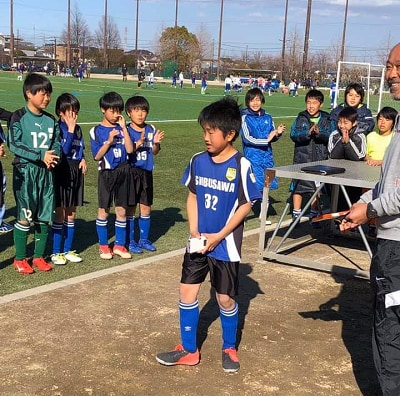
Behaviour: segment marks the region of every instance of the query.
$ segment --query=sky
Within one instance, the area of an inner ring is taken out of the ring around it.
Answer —
[[[285,9],[286,0],[224,0],[221,42],[221,56],[226,57],[242,56],[246,53],[249,58],[256,53],[281,56]],[[349,0],[347,19],[345,60],[382,64],[388,48],[400,41],[400,34],[396,34],[400,24],[400,0]],[[154,51],[157,39],[165,28],[175,26],[176,4],[178,4],[177,25],[186,27],[193,34],[205,29],[216,58],[218,52],[220,28],[221,0],[139,0],[138,35],[138,48]],[[67,27],[67,0],[54,0],[43,3],[30,0],[13,0],[14,35],[39,46],[54,38],[59,38],[63,29]],[[309,48],[309,54],[314,54],[341,45],[344,22],[346,0],[312,0]],[[107,0],[108,14],[119,27],[122,47],[128,50],[134,49],[136,40],[136,14],[137,0]],[[288,52],[293,35],[298,35],[301,48],[303,48],[308,0],[288,0],[287,35],[286,47]],[[99,0],[70,1],[71,11],[78,9],[87,23],[92,34],[96,30],[104,14],[105,1]],[[0,33],[10,34],[10,0],[0,0]]]

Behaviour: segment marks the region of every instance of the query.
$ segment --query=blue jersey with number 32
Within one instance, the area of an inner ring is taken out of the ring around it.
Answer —
[[[208,152],[203,152],[194,155],[184,173],[182,181],[197,198],[198,218],[198,232],[203,233],[217,233],[226,225],[240,206],[248,202],[252,202],[261,198],[260,192],[258,191],[249,161],[238,152],[223,163],[215,163]],[[244,222],[223,240],[218,245],[214,250],[208,253],[209,256],[225,261],[240,261],[242,239]]]

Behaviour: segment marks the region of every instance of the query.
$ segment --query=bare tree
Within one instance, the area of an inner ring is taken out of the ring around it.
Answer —
[[[395,39],[392,36],[390,32],[388,36],[388,37],[385,38],[380,44],[377,51],[377,57],[379,61],[380,64],[385,65],[386,65],[387,57],[391,49],[396,43]]]
[[[200,59],[212,59],[214,54],[214,43],[211,37],[211,35],[204,24],[201,24],[198,29],[196,33],[196,35],[199,45],[199,51]]]
[[[123,56],[123,52],[121,49],[121,40],[119,31],[117,26],[115,22],[112,17],[108,17],[107,20],[107,59],[102,59],[99,63],[105,67],[119,65],[121,57]],[[99,23],[94,36],[94,45],[102,51],[104,50],[104,38],[105,22],[103,17]]]
[[[79,47],[90,44],[90,32],[89,27],[84,17],[80,11],[76,2],[74,8],[71,12],[71,34],[70,38],[72,46],[77,46]],[[68,29],[64,28],[61,33],[61,42],[65,44],[67,43],[67,30]]]
[[[252,54],[254,55],[249,59],[248,63],[251,69],[263,69],[263,65],[265,64],[265,58],[262,52],[263,51],[256,51]]]

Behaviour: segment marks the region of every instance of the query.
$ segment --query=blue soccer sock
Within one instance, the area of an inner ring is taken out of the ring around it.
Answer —
[[[236,302],[233,309],[228,311],[224,310],[220,307],[220,317],[222,332],[223,345],[222,349],[232,348],[236,348],[236,336],[238,324],[238,305]]]
[[[126,236],[126,228],[127,222],[125,221],[115,220],[115,245],[121,246],[125,246]]]
[[[135,216],[127,216],[126,219],[127,219],[126,224],[126,241],[127,245],[128,245],[136,239],[134,239],[135,229]]]
[[[196,352],[197,348],[197,328],[199,317],[199,305],[197,299],[194,303],[190,304],[186,304],[180,301],[179,303],[180,319],[180,326],[182,345],[186,351],[192,353]]]
[[[64,221],[63,227],[64,231],[64,252],[66,253],[71,251],[72,249],[72,244],[74,239],[75,227],[75,222],[73,221]]]
[[[53,222],[52,225],[52,235],[53,243],[52,252],[53,254],[57,254],[61,252],[62,241],[63,237],[63,224],[61,223]]]
[[[103,220],[104,219],[98,219],[97,217],[96,222],[96,228],[99,240],[99,245],[108,245],[108,231],[107,226],[108,222],[107,219]]]
[[[140,216],[139,218],[140,238],[142,240],[148,240],[149,233],[150,229],[151,220],[150,215],[148,216]]]

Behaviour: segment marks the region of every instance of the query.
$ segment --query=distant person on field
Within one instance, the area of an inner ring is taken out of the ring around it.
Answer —
[[[177,71],[175,70],[173,74],[171,86],[172,87],[176,89],[177,83]]]
[[[184,80],[184,76],[183,71],[180,71],[179,76],[179,81],[180,89],[183,89]]]
[[[328,159],[328,145],[329,137],[335,128],[334,122],[330,119],[329,114],[321,109],[324,101],[324,94],[319,90],[312,89],[307,92],[305,97],[306,109],[298,114],[291,127],[290,137],[295,144],[294,153],[293,164],[305,163]],[[302,209],[303,194],[313,194],[316,189],[316,182],[312,181],[297,180],[293,180],[290,187],[293,201],[292,218],[294,220],[299,217]],[[310,218],[320,215],[318,208],[318,197],[311,204]]]
[[[242,110],[242,125],[240,133],[242,139],[243,151],[246,158],[251,162],[256,179],[256,183],[258,190],[262,193],[264,186],[264,173],[267,168],[272,168],[275,166],[272,148],[272,143],[276,142],[282,135],[285,130],[285,124],[280,124],[276,129],[271,115],[267,113],[262,107],[265,102],[265,98],[263,92],[258,88],[252,88],[246,93],[245,100],[246,108]],[[278,188],[278,183],[276,177],[271,183],[270,188],[274,189]]]
[[[144,71],[139,69],[138,74],[138,88],[141,89],[142,82],[145,80],[145,73]]]
[[[297,88],[296,83],[294,79],[292,79],[289,84],[288,86],[289,96],[295,97],[296,95]]]
[[[5,202],[5,194],[7,186],[6,181],[6,176],[0,159],[0,234],[4,234],[12,231],[13,227],[11,224],[4,222],[5,213],[6,209]],[[6,143],[6,137],[0,123],[0,158],[5,156],[4,144]],[[0,107],[0,120],[9,121],[11,117],[12,113]]]
[[[150,72],[148,79],[147,87],[150,87],[154,89],[154,69],[151,69]]]
[[[133,144],[128,132],[122,112],[124,108],[123,98],[117,92],[110,92],[103,95],[99,101],[99,106],[103,116],[102,122],[90,130],[91,149],[94,158],[98,163],[98,212],[96,222],[96,228],[99,241],[100,258],[109,260],[115,255],[128,259],[132,256],[125,247],[126,239],[126,209],[128,205],[130,167],[127,156],[133,152]],[[115,241],[113,249],[110,249],[108,239],[108,217],[111,205],[115,205]]]
[[[330,105],[331,111],[334,107],[334,106],[336,95],[336,91],[337,87],[336,78],[333,78],[331,83],[330,86]]]
[[[224,91],[224,95],[230,94],[231,92],[232,84],[232,80],[230,75],[228,74],[226,77],[224,82],[225,86]]]
[[[127,81],[128,68],[127,68],[126,64],[123,64],[122,69],[121,67],[122,77],[122,81],[125,82]]]
[[[77,73],[79,82],[81,82],[84,77],[84,67],[82,63],[78,66]]]
[[[51,260],[54,265],[63,265],[69,262],[78,263],[83,260],[72,247],[75,233],[76,206],[83,206],[84,190],[84,176],[87,171],[87,164],[84,155],[84,142],[82,129],[77,123],[78,114],[80,109],[80,104],[78,100],[74,95],[67,93],[63,93],[57,99],[55,108],[55,112],[59,118],[59,124],[61,135],[61,139],[62,155],[60,164],[55,169],[55,198],[56,204],[55,215],[55,219],[52,224],[52,232],[53,246]]]
[[[393,130],[398,111],[391,107],[383,107],[376,116],[378,132],[373,131],[367,135],[366,140],[367,146],[365,160],[369,166],[381,166],[385,151],[390,143],[394,133]]]
[[[192,366],[200,363],[200,353],[197,346],[197,330],[199,319],[199,306],[198,293],[209,272],[211,286],[215,289],[222,331],[222,369],[230,374],[241,369],[237,353],[237,332],[239,316],[239,307],[235,299],[238,293],[239,267],[244,221],[251,208],[254,201],[260,199],[260,194],[254,182],[250,163],[234,148],[233,143],[239,134],[241,119],[239,107],[232,98],[224,98],[205,107],[200,113],[198,120],[203,130],[203,138],[206,144],[207,150],[193,156],[183,175],[182,180],[189,190],[186,206],[191,244],[203,237],[205,244],[191,252],[187,249],[184,255],[179,292],[179,306],[181,343],[172,351],[157,354],[156,359],[159,363],[169,366],[180,365]]]
[[[196,74],[193,70],[191,73],[191,80],[192,88],[195,88],[196,86]]]
[[[149,101],[142,96],[133,96],[126,101],[125,110],[131,121],[128,125],[128,131],[132,141],[134,149],[133,153],[129,155],[130,171],[130,179],[129,184],[130,188],[127,212],[127,241],[129,246],[129,250],[133,253],[142,253],[144,249],[150,251],[156,251],[157,249],[149,239],[151,220],[151,207],[153,203],[153,180],[154,156],[158,154],[161,148],[160,143],[164,136],[164,131],[157,130],[153,125],[145,123],[150,109]],[[135,221],[136,209],[139,204],[140,215],[138,219],[138,224],[140,232],[139,238],[135,239]]]
[[[208,72],[206,71],[204,71],[201,78],[201,94],[205,94],[206,93],[207,85]]]
[[[53,268],[44,258],[46,244],[48,235],[49,223],[53,220],[54,204],[54,185],[53,168],[59,163],[61,146],[59,126],[54,117],[45,111],[51,100],[52,88],[51,82],[44,76],[31,72],[25,79],[23,85],[23,91],[27,106],[14,112],[11,116],[7,141],[8,147],[15,156],[13,162],[13,187],[17,208],[17,221],[14,226],[14,242],[16,253],[13,264],[20,274],[30,274],[34,272],[33,266],[40,271],[48,271]],[[34,251],[32,266],[27,262],[27,244],[30,227],[33,222],[34,228]]]
[[[358,128],[363,130],[365,135],[366,135],[374,129],[375,125],[374,121],[373,116],[370,109],[363,103],[365,91],[361,84],[357,83],[350,83],[346,88],[344,94],[345,102],[340,104],[332,110],[330,114],[332,119],[338,124],[339,113],[345,108],[350,107],[356,110],[357,114],[357,120]]]
[[[88,62],[85,69],[86,71],[86,78],[90,78],[91,76],[91,62]]]

